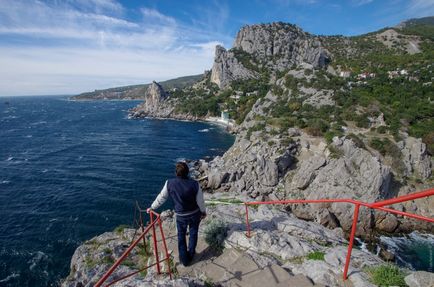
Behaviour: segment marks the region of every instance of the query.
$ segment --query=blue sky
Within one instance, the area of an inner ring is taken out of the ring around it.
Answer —
[[[280,21],[292,23],[313,34],[329,34],[356,35],[395,25],[405,19],[434,15],[434,0],[308,0],[192,1],[137,0],[131,1],[109,0],[0,0],[0,96],[44,94],[73,94],[91,90],[124,85],[147,83],[153,80],[160,81],[176,77],[201,73],[212,66],[215,45],[220,44],[229,49],[237,32],[242,25]]]

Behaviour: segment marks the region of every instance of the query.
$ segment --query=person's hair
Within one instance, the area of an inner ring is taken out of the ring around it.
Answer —
[[[177,162],[176,165],[176,176],[182,177],[183,178],[187,178],[189,173],[189,169],[186,163],[184,162]]]

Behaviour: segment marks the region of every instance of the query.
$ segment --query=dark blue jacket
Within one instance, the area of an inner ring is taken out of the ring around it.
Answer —
[[[176,177],[167,181],[167,187],[169,195],[173,201],[174,205],[175,212],[179,215],[186,213],[188,214],[200,209],[199,208],[196,199],[197,194],[199,190],[199,183],[192,179],[188,178]]]

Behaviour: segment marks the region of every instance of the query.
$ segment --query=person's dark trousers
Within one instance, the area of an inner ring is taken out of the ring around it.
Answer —
[[[182,264],[185,266],[189,264],[195,254],[196,244],[197,246],[198,232],[199,226],[201,219],[201,215],[200,211],[192,215],[186,216],[181,216],[177,215],[176,218],[178,234],[178,244],[179,258]],[[187,248],[186,236],[187,228],[189,228],[189,243]]]

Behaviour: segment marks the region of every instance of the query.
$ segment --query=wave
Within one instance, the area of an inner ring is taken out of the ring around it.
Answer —
[[[40,121],[36,122],[29,124],[32,126],[46,124],[48,123],[45,121]]]
[[[207,128],[204,129],[198,130],[198,132],[208,132],[211,130]]]
[[[27,262],[31,264],[29,268],[31,271],[41,262],[48,259],[48,255],[41,251],[37,251],[34,257],[30,260]]]
[[[18,273],[12,273],[12,274],[1,280],[0,279],[0,283],[5,283],[11,280],[12,279],[19,277],[21,275]]]

